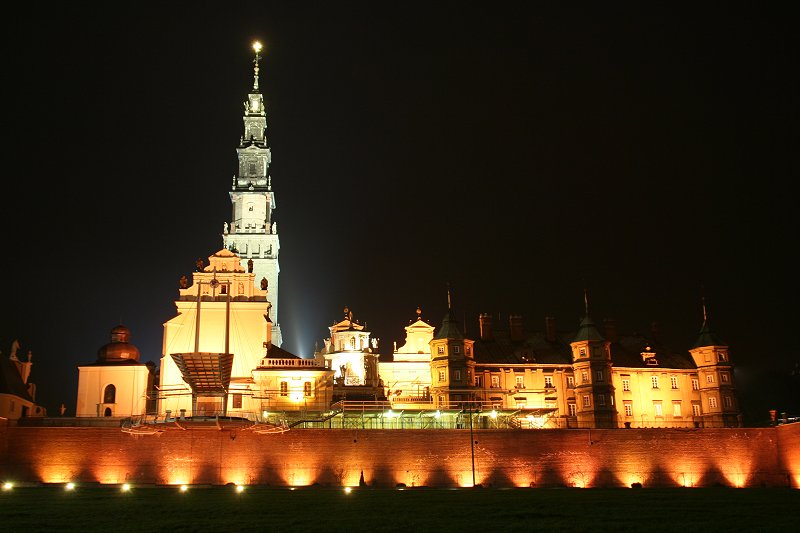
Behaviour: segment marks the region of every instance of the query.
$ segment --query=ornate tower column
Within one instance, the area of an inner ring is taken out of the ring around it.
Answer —
[[[276,206],[269,173],[271,154],[266,135],[266,116],[263,98],[259,88],[259,69],[261,44],[257,42],[253,45],[254,52],[254,84],[244,104],[244,133],[236,150],[238,159],[238,173],[234,176],[230,196],[232,207],[231,221],[224,224],[223,239],[224,247],[242,257],[242,266],[254,274],[256,287],[269,290],[271,306],[272,344],[281,347],[282,341],[279,318],[279,253],[280,245],[277,230],[277,225],[273,219],[273,211]]]

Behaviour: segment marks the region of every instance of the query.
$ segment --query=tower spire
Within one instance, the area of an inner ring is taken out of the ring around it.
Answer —
[[[584,287],[584,294],[585,312],[585,316],[589,317],[589,312],[588,293],[588,289]]]
[[[447,296],[448,310],[452,310],[451,297],[450,285],[448,281],[447,286]]]
[[[259,41],[256,41],[252,44],[255,54],[253,62],[254,66],[254,78],[253,91],[256,92],[259,90],[259,73],[260,53],[262,46]]]

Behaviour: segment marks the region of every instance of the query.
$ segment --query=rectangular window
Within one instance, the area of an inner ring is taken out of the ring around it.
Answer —
[[[439,382],[445,382],[445,372],[444,370],[440,370],[439,373]]]
[[[455,345],[452,347],[454,355],[455,354],[460,354],[460,346],[456,345]]]
[[[574,387],[574,376],[567,376],[567,383],[569,387]]]
[[[571,417],[575,417],[577,412],[576,405],[575,403],[569,403],[568,406],[569,416]]]
[[[658,389],[659,387],[659,383],[658,376],[652,376],[651,378],[652,388],[654,389]]]
[[[712,408],[717,408],[717,401],[716,397],[712,397],[709,397],[709,406]]]
[[[622,385],[623,391],[630,391],[630,383],[629,379],[622,379]]]
[[[723,398],[724,404],[726,408],[732,408],[733,406],[732,398],[729,396],[724,396]]]
[[[497,388],[501,387],[499,382],[500,380],[498,375],[492,375],[491,378],[491,388]]]
[[[692,389],[695,390],[699,390],[699,381],[697,378],[693,378],[692,381]]]
[[[515,407],[519,409],[523,409],[526,408],[526,401],[517,399],[516,402]]]
[[[515,376],[515,388],[519,389],[523,389],[524,387],[524,377],[522,376]]]
[[[654,401],[653,405],[654,409],[654,413],[656,417],[663,417],[663,413],[662,404],[660,401]]]
[[[454,381],[460,381],[461,379],[461,371],[459,370],[454,370],[453,373],[453,377]]]
[[[236,393],[235,392],[232,396],[232,405],[234,409],[241,409],[242,407],[242,394]]]
[[[624,408],[625,416],[629,417],[633,416],[632,411],[632,402],[628,401],[624,401]]]
[[[727,373],[723,372],[720,376],[723,383],[728,383],[729,381],[729,376]]]
[[[596,378],[596,382],[603,382],[604,380],[604,374],[602,370],[596,370],[595,373]]]
[[[312,393],[312,383],[308,381],[304,382],[304,396],[306,397],[310,397]]]
[[[600,395],[597,396],[597,405],[600,406],[605,406],[606,404],[605,399],[605,395],[600,394]]]
[[[710,383],[714,383],[714,376],[712,374],[708,374],[707,377],[707,382]]]
[[[583,398],[583,406],[585,407],[589,407],[591,406],[590,397],[589,395],[584,395]]]
[[[581,347],[579,350],[580,357],[585,357],[586,355],[586,348]]]
[[[444,354],[445,353],[444,348],[444,346],[438,346],[437,349],[437,354],[440,355]]]
[[[552,376],[545,376],[544,379],[546,388],[552,388],[553,386],[553,381]]]
[[[280,395],[283,396],[287,396],[288,394],[288,383],[284,381],[280,383]]]
[[[673,417],[681,417],[682,415],[681,406],[681,402],[679,401],[673,401]]]
[[[700,404],[696,403],[693,403],[692,406],[693,416],[698,417],[701,415],[701,408]]]
[[[674,389],[678,389],[678,380],[677,376],[671,376],[670,378],[671,384],[671,388]]]
[[[581,378],[582,376],[582,383],[588,383],[589,381],[589,375],[587,371],[582,371]]]
[[[727,359],[726,353],[722,351],[718,352],[718,358],[720,362],[725,362]]]
[[[471,350],[470,346],[466,346],[465,349],[465,354],[469,356],[470,354],[471,356]]]
[[[482,376],[475,376],[474,381],[475,386],[478,387],[483,388],[482,380]]]

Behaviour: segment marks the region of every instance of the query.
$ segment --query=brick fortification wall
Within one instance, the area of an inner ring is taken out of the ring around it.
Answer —
[[[109,427],[0,427],[0,479],[51,483],[68,481],[111,483],[127,482],[165,484],[178,483],[300,485],[357,485],[362,472],[369,486],[472,486],[472,453],[469,430],[333,430],[303,429],[265,436],[245,429],[183,429],[171,427],[159,435],[136,436]],[[475,482],[487,486],[627,486],[638,481],[645,486],[791,486],[800,489],[800,423],[774,428],[672,430],[668,429],[598,430],[475,430],[473,435]]]

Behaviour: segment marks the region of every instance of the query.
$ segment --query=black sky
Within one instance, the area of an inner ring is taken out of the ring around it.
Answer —
[[[27,6],[10,18],[4,57],[6,171],[3,181],[5,318],[0,325],[0,348],[6,356],[13,338],[32,353],[39,399],[53,415],[62,401],[74,413],[78,363],[90,363],[116,323],[128,325],[145,361],[160,359],[162,324],[173,316],[179,276],[222,247],[221,230],[230,213],[228,190],[237,165],[235,149],[242,131],[241,106],[252,83],[250,42],[265,42],[261,82],[267,106],[281,251],[280,320],[287,350],[308,357],[346,305],[380,340],[387,353],[418,306],[437,326],[446,309],[446,283],[451,283],[455,311],[465,318],[468,336],[477,334],[477,313],[522,314],[529,328],[540,331],[548,314],[565,330],[574,328],[583,312],[583,288],[588,288],[593,318],[616,318],[623,332],[647,332],[654,320],[675,350],[688,350],[702,324],[701,295],[705,294],[713,327],[730,346],[747,423],[761,424],[770,408],[800,412],[799,378],[790,374],[800,361],[796,273],[798,217],[793,185],[798,176],[798,51],[793,16],[778,3],[532,3],[501,2],[470,8],[466,2],[332,3],[250,2],[219,9],[212,3]]]

